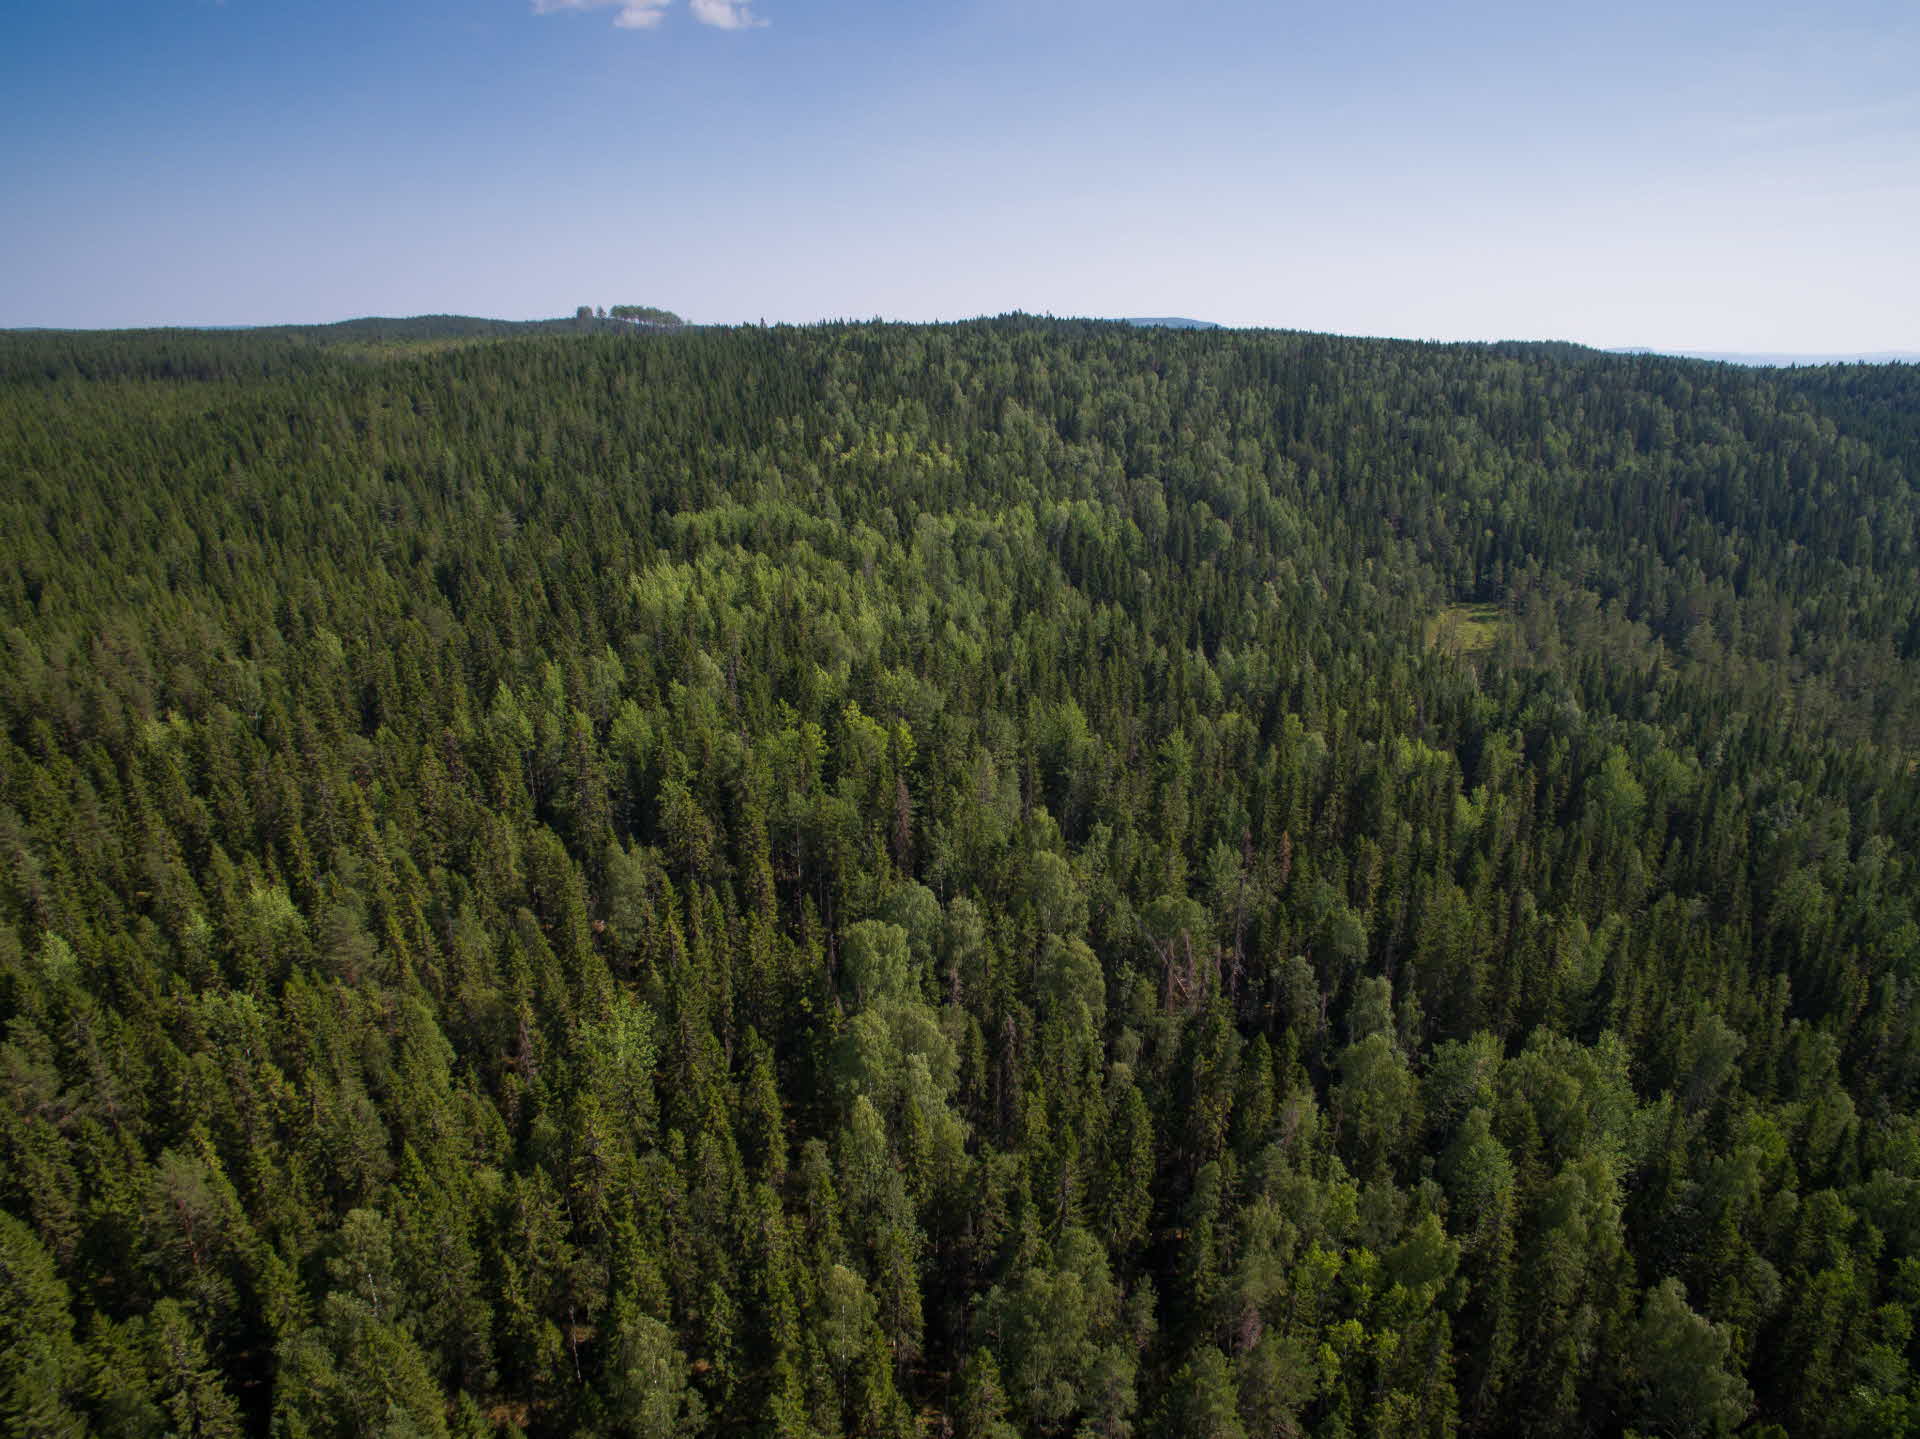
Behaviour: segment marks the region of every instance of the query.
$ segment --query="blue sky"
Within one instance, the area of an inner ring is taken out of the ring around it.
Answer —
[[[1909,0],[1585,4],[1056,0],[263,0],[20,0],[0,18],[0,325],[241,324],[445,311],[532,318],[612,302],[663,304],[699,321],[962,317],[1017,308],[1065,314],[1183,314],[1232,323],[1438,338],[1526,337],[1716,350],[1920,350],[1920,9]]]

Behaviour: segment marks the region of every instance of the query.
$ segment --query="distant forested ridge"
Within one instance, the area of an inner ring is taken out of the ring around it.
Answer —
[[[1920,351],[1889,351],[1845,354],[1816,354],[1785,352],[1732,352],[1683,350],[1661,352],[1675,356],[1744,365],[1778,367],[1900,363],[1920,363]],[[1630,349],[1618,353],[1651,353],[1640,349]]]
[[[346,354],[392,360],[405,351],[424,353],[477,341],[527,337],[544,334],[633,333],[634,325],[584,313],[569,318],[511,321],[468,316],[367,317],[320,324],[288,324],[252,327],[175,327],[113,332],[78,330],[0,331],[0,379],[54,378],[64,374],[88,380],[136,373],[154,379],[196,379],[283,376],[328,363],[314,351],[333,350],[332,361]]]
[[[563,320],[552,334],[377,331],[336,345],[299,331],[0,334],[0,1427],[22,1435],[826,1436],[1895,1435],[1914,1431],[1920,1263],[1920,371],[1899,366],[1764,371],[1544,345],[1452,346],[1009,318],[959,325],[665,330]]]

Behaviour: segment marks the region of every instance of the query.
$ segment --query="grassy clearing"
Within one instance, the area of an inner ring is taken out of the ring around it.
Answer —
[[[1490,604],[1450,605],[1429,619],[1426,628],[1426,643],[1455,656],[1473,657],[1490,651],[1509,623],[1498,606]]]

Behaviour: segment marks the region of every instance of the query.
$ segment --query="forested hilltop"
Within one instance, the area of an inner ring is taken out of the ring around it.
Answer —
[[[0,336],[0,1427],[13,1435],[1029,1436],[1898,1435],[1920,1428],[1920,876],[1920,371],[1903,366],[1761,371],[1555,346],[1451,346],[1008,319],[962,325],[557,333],[409,347],[315,345],[288,333]]]

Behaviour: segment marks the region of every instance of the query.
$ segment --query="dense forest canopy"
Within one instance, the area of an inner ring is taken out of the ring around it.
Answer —
[[[1920,1252],[1920,495],[1920,371],[1895,365],[1772,372],[1544,345],[1451,346],[1012,318],[954,326],[371,333],[333,344],[300,332],[0,335],[0,1427],[17,1434],[1052,1436],[1899,1434],[1915,1428]]]

